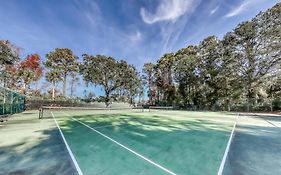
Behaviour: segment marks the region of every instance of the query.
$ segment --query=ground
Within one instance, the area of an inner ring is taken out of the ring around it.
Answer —
[[[45,110],[43,119],[38,119],[38,111],[28,111],[13,116],[6,122],[0,124],[0,174],[73,174],[144,174],[189,174],[193,175],[208,174],[218,174],[219,167],[223,165],[223,174],[230,175],[245,174],[249,175],[266,174],[281,174],[281,118],[275,115],[250,115],[246,114],[240,115],[236,113],[197,112],[177,111],[143,111],[139,110],[133,111],[104,111],[74,110],[70,111],[64,110],[57,111]],[[237,123],[225,164],[221,163],[235,122]]]

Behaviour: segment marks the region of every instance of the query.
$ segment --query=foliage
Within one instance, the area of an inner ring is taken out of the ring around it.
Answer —
[[[19,61],[20,57],[19,59],[20,48],[19,48],[11,43],[10,41],[6,40],[0,40],[0,80],[4,86],[6,86],[12,89],[14,89],[16,88],[16,84],[15,71],[16,69],[14,65],[15,64]]]
[[[197,46],[192,45],[181,49],[174,54],[170,53],[166,54],[157,61],[156,65],[149,63],[145,64],[143,70],[143,76],[146,82],[148,88],[149,104],[156,102],[161,105],[169,105],[177,103],[178,106],[192,107],[194,109],[229,110],[233,109],[250,110],[269,110],[267,106],[276,96],[280,95],[280,80],[281,44],[280,40],[281,36],[281,3],[277,3],[273,8],[259,14],[251,20],[241,23],[232,31],[228,33],[220,40],[214,36],[207,37]]]
[[[137,73],[134,67],[128,64],[125,60],[117,61],[114,58],[101,55],[92,56],[85,54],[83,56],[83,64],[81,64],[80,71],[84,79],[87,83],[91,83],[95,85],[99,85],[103,87],[105,94],[105,102],[107,106],[109,105],[112,93],[118,91],[116,90],[123,91],[129,91],[132,97],[135,93],[133,92],[135,84],[137,80]]]
[[[46,81],[50,82],[52,85],[52,89],[50,93],[53,95],[51,95],[53,100],[55,99],[56,94],[57,90],[56,92],[56,87],[59,81],[63,80],[62,79],[60,75],[60,72],[59,71],[55,69],[56,70],[53,70],[49,72],[46,73],[45,77]]]
[[[149,98],[149,102],[148,103],[152,105],[154,103],[153,99],[154,100],[156,94],[155,89],[156,89],[155,86],[155,65],[151,63],[148,63],[144,64],[142,72],[143,72],[143,74],[142,79],[144,80],[144,84],[148,87],[148,93],[147,93]]]
[[[174,73],[174,77],[175,81],[178,85],[178,94],[180,95],[180,100],[179,98],[178,101],[179,103],[182,99],[184,105],[198,105],[201,92],[200,93],[199,83],[198,79],[199,79],[198,65],[199,59],[197,51],[199,49],[195,46],[189,46],[186,48],[184,48],[180,50],[175,54]]]
[[[22,90],[25,95],[27,87],[31,82],[35,81],[38,81],[39,79],[42,75],[42,68],[40,64],[40,56],[37,54],[30,54],[32,55],[28,55],[25,60],[21,61],[17,69],[17,75],[19,78],[19,80],[22,85]]]
[[[67,79],[68,75],[70,75],[71,72],[77,72],[78,70],[78,57],[74,55],[72,51],[70,49],[64,48],[57,48],[53,51],[52,51],[46,55],[47,59],[45,63],[44,62],[45,66],[49,69],[49,72],[54,72],[55,74],[59,74],[59,79],[55,78],[60,81],[62,78],[63,84],[63,96],[67,95],[66,94]]]
[[[17,47],[7,40],[0,40],[0,68],[6,65],[11,65],[17,61],[19,60],[19,56],[20,48]]]

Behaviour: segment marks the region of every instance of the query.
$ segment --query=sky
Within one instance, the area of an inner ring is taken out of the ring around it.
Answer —
[[[176,51],[191,44],[197,44],[209,35],[214,35],[221,38],[228,32],[234,29],[238,23],[251,19],[261,11],[265,11],[281,0],[0,0],[0,39],[9,40],[18,47],[22,48],[21,55],[23,59],[27,54],[38,53],[44,62],[47,53],[57,48],[70,48],[79,58],[83,53],[94,55],[100,54],[114,57],[117,60],[124,59],[129,63],[135,65],[140,72],[144,63],[149,62],[155,63],[163,54]],[[98,95],[102,95],[102,89],[99,87],[87,86],[82,81],[74,93],[78,96],[83,96],[85,88],[89,92],[91,91]]]

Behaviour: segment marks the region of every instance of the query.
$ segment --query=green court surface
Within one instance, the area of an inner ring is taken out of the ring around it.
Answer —
[[[217,174],[235,121],[235,116],[226,116],[209,113],[195,113],[168,111],[141,112],[127,111],[115,111],[107,112],[99,111],[95,112],[91,111],[45,111],[45,116],[50,115],[57,121],[58,125],[62,132],[69,150],[73,156],[73,162],[77,161],[77,169],[81,171],[84,175],[99,174],[120,174],[124,175],[128,174],[189,174],[193,175],[210,174]]]

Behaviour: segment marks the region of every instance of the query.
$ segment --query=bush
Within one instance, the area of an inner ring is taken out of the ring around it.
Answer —
[[[274,111],[279,110],[281,110],[281,98],[278,98],[274,99],[272,103],[273,109]]]

